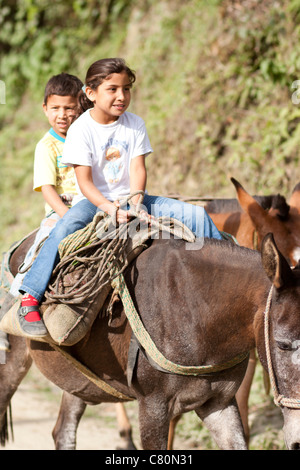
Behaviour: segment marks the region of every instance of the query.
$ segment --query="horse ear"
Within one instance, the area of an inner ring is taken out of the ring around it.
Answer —
[[[292,281],[293,277],[292,271],[288,263],[284,257],[280,252],[277,247],[272,233],[268,233],[264,238],[262,242],[261,250],[262,262],[263,266],[268,277],[276,288],[278,289],[282,288]]]
[[[235,187],[237,194],[238,200],[242,208],[249,216],[256,227],[259,228],[265,222],[268,215],[266,212],[254,198],[248,194],[239,182],[232,177],[231,180]]]
[[[295,187],[293,191],[290,199],[289,204],[292,208],[296,209],[299,214],[300,212],[300,183],[298,183]]]

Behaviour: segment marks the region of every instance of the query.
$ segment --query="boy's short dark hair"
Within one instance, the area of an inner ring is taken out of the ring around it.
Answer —
[[[47,100],[51,95],[68,96],[77,97],[82,88],[83,84],[79,78],[73,75],[65,73],[61,73],[50,78],[45,88],[44,97],[44,104],[47,105]]]

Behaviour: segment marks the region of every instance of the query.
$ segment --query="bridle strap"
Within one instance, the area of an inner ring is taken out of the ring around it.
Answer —
[[[273,284],[269,292],[266,306],[264,314],[264,328],[265,342],[267,362],[268,371],[273,394],[274,398],[274,402],[276,406],[292,408],[293,409],[300,409],[300,399],[287,398],[280,394],[278,390],[273,368],[272,363],[270,348],[269,327],[269,323],[271,304],[274,287]]]

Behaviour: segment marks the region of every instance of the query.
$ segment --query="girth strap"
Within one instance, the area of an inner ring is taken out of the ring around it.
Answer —
[[[107,393],[121,400],[131,401],[135,398],[127,396],[114,388],[101,379],[89,369],[76,359],[64,349],[56,344],[51,342],[50,345],[53,349],[60,353],[65,358],[83,374],[87,378],[98,387]]]

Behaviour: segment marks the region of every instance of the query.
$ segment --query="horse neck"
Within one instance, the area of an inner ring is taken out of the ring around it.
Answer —
[[[210,331],[218,331],[220,336],[224,335],[224,344],[233,338],[233,343],[238,336],[241,347],[246,346],[250,349],[255,348],[256,338],[260,333],[261,329],[261,321],[266,303],[270,287],[270,283],[262,267],[260,254],[250,250],[237,247],[216,245],[212,251],[208,262],[211,267],[206,270],[211,273],[214,269],[214,281],[207,297],[215,298],[214,305],[214,311],[211,311],[206,320],[208,323]],[[215,264],[219,265],[217,272]],[[206,278],[207,287],[210,284]]]

